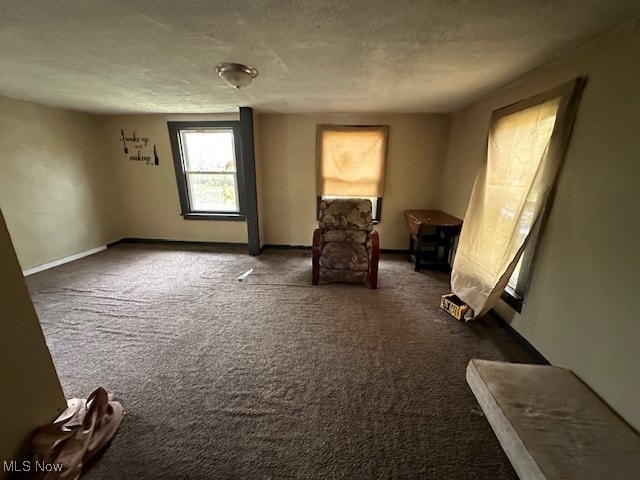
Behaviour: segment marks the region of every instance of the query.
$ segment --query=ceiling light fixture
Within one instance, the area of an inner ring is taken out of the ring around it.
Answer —
[[[235,63],[220,63],[215,68],[218,73],[218,75],[230,85],[237,89],[250,85],[258,74],[258,71],[254,68],[246,65]]]

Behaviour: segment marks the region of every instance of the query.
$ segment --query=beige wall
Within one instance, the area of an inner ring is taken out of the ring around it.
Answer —
[[[382,222],[375,228],[380,232],[381,247],[388,249],[406,249],[408,245],[408,236],[402,212],[407,209],[420,208],[435,208],[439,206],[440,186],[448,132],[448,116],[442,114],[335,115],[260,114],[260,133],[259,158],[261,163],[264,234],[264,244],[310,245],[313,230],[318,225],[315,218],[316,208],[315,167],[316,163],[316,124],[366,125],[389,125],[390,129],[385,194],[383,201]]]
[[[119,198],[122,204],[123,237],[194,241],[243,243],[247,242],[246,221],[236,221],[186,220],[182,219],[175,173],[166,121],[238,120],[238,114],[218,114],[216,115],[126,115],[101,117],[101,131],[107,155],[116,173]],[[129,137],[134,130],[141,137],[149,137],[149,147],[142,152],[151,155],[152,145],[156,143],[159,159],[159,166],[147,166],[145,162],[131,161],[127,158],[136,150],[129,144],[129,153],[125,155],[120,138],[121,128]]]
[[[500,312],[512,318],[512,325],[554,364],[572,369],[638,430],[640,427],[640,377],[637,372],[640,361],[640,323],[637,312],[638,284],[640,277],[640,224],[636,221],[640,206],[640,160],[640,31],[637,27],[615,32],[532,74],[513,85],[476,102],[453,116],[445,174],[442,206],[454,214],[463,216],[486,141],[489,117],[492,110],[544,91],[579,75],[587,74],[589,78],[580,106],[573,135],[546,230],[542,239],[530,289],[521,315],[516,314],[503,304],[499,308]]]
[[[361,115],[283,115],[254,113],[256,168],[261,244],[309,245],[315,222],[315,126],[319,123],[354,124],[390,124],[389,154],[382,222],[378,226],[383,248],[407,249],[406,229],[401,211],[411,208],[438,208],[439,192],[448,128],[448,117],[441,114]],[[129,115],[101,117],[101,133],[107,155],[116,175],[117,195],[122,206],[122,237],[241,243],[247,243],[246,222],[182,220],[180,206],[166,121],[237,120],[238,114],[218,114],[213,115]],[[125,155],[120,139],[120,128],[129,135],[134,131],[140,136],[148,137],[150,145],[156,144],[160,160],[158,167],[127,160],[132,151]]]
[[[0,197],[0,206],[4,212],[22,268],[26,269],[95,248],[119,238],[118,207],[113,193],[114,180],[100,141],[96,117],[90,115],[42,106],[37,104],[0,97]]]
[[[66,407],[66,402],[31,300],[1,212],[0,210],[0,302],[1,321],[0,350],[2,357],[0,364],[0,378],[2,382],[0,395],[0,462],[18,458],[26,453],[27,441],[32,429],[50,422]],[[0,479],[5,476],[0,469]]]

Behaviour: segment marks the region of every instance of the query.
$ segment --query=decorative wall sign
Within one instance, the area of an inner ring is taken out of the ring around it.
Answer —
[[[145,162],[145,165],[155,166],[159,166],[159,158],[155,144],[153,144],[152,151],[150,151],[149,138],[147,137],[138,136],[137,132],[133,131],[129,137],[123,129],[120,130],[121,135],[119,141],[122,142],[122,146],[124,154],[129,154],[128,159],[130,161],[138,161]]]

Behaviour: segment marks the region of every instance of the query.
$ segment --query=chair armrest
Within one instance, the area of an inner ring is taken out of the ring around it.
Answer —
[[[369,284],[371,289],[376,289],[377,287],[378,270],[379,256],[379,237],[378,232],[374,230],[370,232],[371,244],[371,254],[369,270]]]
[[[313,233],[313,240],[312,247],[314,254],[316,251],[319,253],[321,252],[323,244],[323,238],[322,233],[320,229],[315,229]]]
[[[320,272],[319,261],[323,244],[323,240],[322,233],[320,229],[315,229],[313,234],[312,251],[312,285],[318,285],[319,281],[319,270]]]
[[[370,233],[371,238],[372,254],[373,255],[375,251],[379,257],[379,235],[377,231],[373,230]]]

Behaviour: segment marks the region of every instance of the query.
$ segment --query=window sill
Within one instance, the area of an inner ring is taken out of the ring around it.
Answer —
[[[246,217],[244,214],[234,213],[184,213],[180,215],[186,220],[202,220],[225,221],[246,221]]]
[[[518,313],[521,313],[524,298],[519,295],[510,287],[506,286],[500,298]]]

